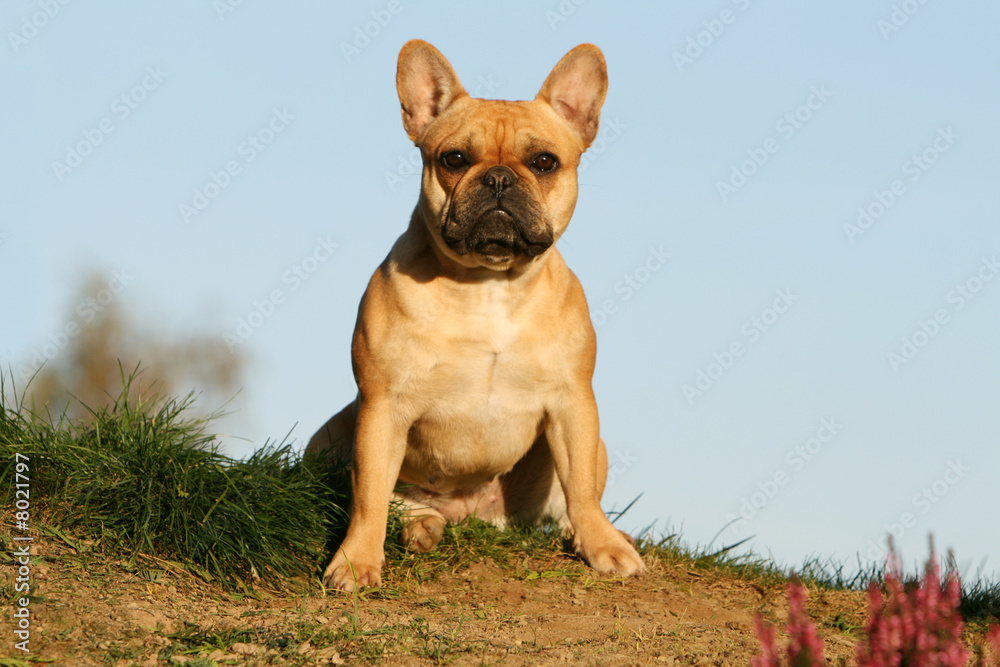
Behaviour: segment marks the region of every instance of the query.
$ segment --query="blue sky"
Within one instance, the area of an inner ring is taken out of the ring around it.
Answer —
[[[5,283],[0,361],[15,368],[64,327],[82,273],[94,267],[127,278],[115,298],[161,332],[237,336],[252,362],[226,428],[229,451],[238,456],[291,430],[300,443],[354,395],[348,350],[357,304],[372,271],[404,228],[418,194],[412,147],[401,126],[394,81],[397,52],[410,37],[429,40],[447,56],[470,92],[486,97],[530,100],[561,55],[580,42],[594,42],[606,53],[610,82],[600,138],[587,155],[575,218],[559,246],[587,292],[600,341],[595,386],[612,468],[604,508],[620,508],[643,493],[620,526],[679,529],[689,542],[722,546],[753,535],[750,548],[793,565],[811,554],[850,561],[881,558],[885,532],[894,530],[908,562],[923,559],[930,531],[971,573],[1000,571],[1000,533],[992,504],[1000,465],[1000,266],[996,157],[1000,151],[997,23],[1000,7],[984,0],[955,3],[877,0],[785,5],[747,0],[694,3],[508,2],[501,4],[407,2],[78,3],[7,1],[0,12],[0,89],[4,90],[0,277]]]

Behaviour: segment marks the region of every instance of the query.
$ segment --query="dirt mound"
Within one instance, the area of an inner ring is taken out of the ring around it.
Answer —
[[[627,580],[597,578],[577,559],[559,555],[506,568],[487,560],[469,564],[426,581],[398,580],[392,567],[386,571],[386,588],[359,596],[306,591],[296,594],[232,595],[165,564],[163,569],[100,563],[64,548],[35,559],[30,655],[15,650],[10,614],[0,620],[1,655],[59,665],[248,665],[379,664],[396,665],[469,664],[538,665],[748,665],[757,648],[752,619],[759,612],[783,626],[787,610],[783,587],[747,582],[718,571],[697,571],[653,560],[645,577]],[[866,604],[863,594],[813,590],[808,604],[833,664],[853,656],[853,633],[865,622]],[[12,591],[13,577],[6,574],[5,588]]]

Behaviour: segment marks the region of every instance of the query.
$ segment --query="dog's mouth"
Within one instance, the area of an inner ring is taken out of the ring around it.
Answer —
[[[505,209],[498,207],[484,212],[469,228],[467,234],[461,235],[454,233],[456,225],[445,224],[441,237],[450,249],[461,255],[473,252],[485,258],[499,260],[512,258],[518,255],[533,257],[540,255],[552,245],[551,233],[526,234],[523,227],[513,215]]]
[[[495,257],[504,257],[518,254],[521,249],[521,240],[517,224],[513,217],[505,210],[498,208],[486,213],[477,220],[466,239],[467,246],[479,255]]]

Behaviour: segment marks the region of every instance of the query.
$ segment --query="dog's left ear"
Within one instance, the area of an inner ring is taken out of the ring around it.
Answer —
[[[425,41],[414,39],[406,43],[399,54],[397,73],[397,90],[400,100],[404,127],[410,139],[417,143],[425,128],[458,98],[467,94],[450,64],[437,49]]]
[[[598,130],[600,111],[607,93],[607,79],[606,64],[601,50],[593,44],[581,44],[565,55],[551,72],[535,99],[546,102],[562,117],[570,123],[583,140],[585,149],[594,141]]]

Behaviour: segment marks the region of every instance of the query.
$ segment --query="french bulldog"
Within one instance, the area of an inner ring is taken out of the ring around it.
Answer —
[[[591,43],[577,46],[557,63],[533,101],[474,100],[464,89],[449,62],[429,43],[413,39],[400,50],[396,80],[404,129],[422,152],[423,168],[420,195],[408,226],[372,277],[360,305],[352,343],[352,361],[358,397],[328,421],[309,441],[305,456],[321,456],[350,470],[354,500],[347,534],[323,575],[327,588],[345,590],[380,585],[390,502],[400,501],[404,509],[403,541],[418,553],[435,548],[448,522],[475,516],[501,527],[553,519],[572,535],[576,550],[597,572],[625,576],[644,573],[644,564],[630,537],[615,529],[600,507],[608,466],[592,384],[597,341],[582,288],[555,245],[568,226],[577,200],[577,168],[582,154],[595,138],[608,85],[603,53]]]

